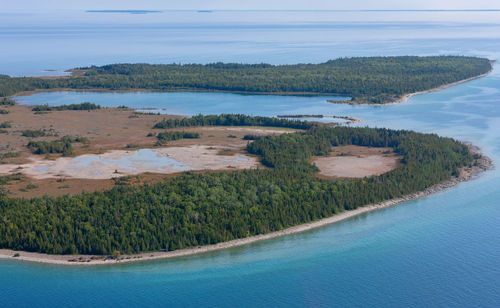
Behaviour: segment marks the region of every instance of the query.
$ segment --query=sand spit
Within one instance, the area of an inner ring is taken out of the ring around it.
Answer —
[[[299,225],[271,233],[204,246],[167,252],[155,252],[130,255],[122,255],[117,258],[102,256],[80,255],[53,255],[4,249],[0,249],[0,259],[7,259],[50,264],[82,266],[89,265],[99,265],[116,264],[163,259],[192,255],[245,245],[282,236],[299,233],[331,224],[365,213],[394,206],[400,203],[421,198],[454,186],[460,183],[471,179],[481,173],[493,167],[492,159],[481,155],[475,162],[471,168],[463,168],[458,176],[435,185],[423,191],[417,192],[406,196],[385,201],[380,203],[368,205],[354,210],[342,212],[331,217],[312,222]],[[480,154],[478,147],[468,144],[470,151],[476,154]]]
[[[466,79],[452,83],[448,84],[435,88],[423,91],[416,92],[408,94],[405,95],[398,99],[393,102],[382,103],[384,104],[382,105],[390,105],[404,103],[408,102],[410,98],[416,95],[418,95],[435,92],[457,85],[470,81],[487,76],[493,70],[493,66],[488,72],[477,76]]]

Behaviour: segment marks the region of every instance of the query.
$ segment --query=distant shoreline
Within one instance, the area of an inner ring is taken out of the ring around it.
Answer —
[[[397,104],[404,103],[408,102],[410,98],[417,95],[435,92],[437,92],[453,86],[468,82],[477,79],[484,77],[490,74],[493,70],[493,63],[496,61],[491,61],[492,65],[491,69],[486,73],[459,81],[452,83],[440,86],[432,89],[421,91],[416,92],[404,95],[393,103],[386,103],[390,105],[393,104]]]
[[[435,92],[443,90],[450,87],[471,81],[477,79],[484,77],[488,75],[492,72],[494,68],[493,66],[496,60],[490,60],[491,68],[489,71],[483,74],[465,79],[454,82],[430,89],[406,94],[399,98],[392,101],[387,101],[378,104],[374,103],[369,103],[353,101],[327,100],[327,102],[335,104],[343,104],[358,105],[381,106],[394,105],[408,102],[410,98],[417,95]]]
[[[325,100],[329,103],[338,104],[380,106],[394,105],[408,102],[411,97],[422,94],[435,92],[460,84],[487,76],[493,71],[493,64],[497,61],[491,60],[492,67],[489,71],[483,74],[430,89],[406,94],[399,98],[392,101],[386,101],[382,103],[373,103],[361,102],[349,99],[348,95],[333,93],[307,92],[262,92],[240,91],[235,91],[211,89],[181,88],[165,90],[151,89],[143,89],[139,88],[131,89],[114,89],[92,88],[84,88],[80,89],[68,88],[39,89],[27,91],[20,91],[8,97],[13,98],[19,96],[28,96],[45,92],[76,92],[131,93],[140,92],[163,93],[177,93],[181,92],[192,93],[223,93],[245,95],[260,95],[312,97],[327,96],[332,96],[345,97],[345,100]],[[69,77],[67,76],[39,76],[35,78],[55,79]]]
[[[342,212],[327,218],[295,226],[282,230],[260,235],[210,245],[165,252],[153,252],[130,255],[121,255],[119,260],[114,259],[110,259],[105,256],[87,255],[53,255],[41,253],[18,251],[7,249],[0,249],[0,259],[16,260],[48,264],[78,266],[108,265],[173,258],[177,257],[188,256],[241,246],[261,241],[304,232],[338,222],[361,214],[394,206],[406,201],[415,200],[457,185],[462,182],[470,180],[482,172],[492,168],[493,164],[491,159],[482,155],[477,147],[467,144],[472,153],[481,155],[472,168],[463,168],[458,177],[454,177],[432,186],[423,191],[414,193],[398,198],[387,200],[376,204],[372,204],[361,207],[354,210]]]
[[[328,99],[327,102],[337,104],[363,105],[382,106],[398,104],[407,102],[412,96],[427,93],[439,91],[456,85],[487,76],[493,71],[493,66],[496,60],[489,60],[491,67],[489,71],[483,74],[436,87],[431,89],[405,94],[401,98],[386,101],[381,103],[376,103],[362,102],[350,99],[350,95],[335,93],[311,92],[265,92],[243,91],[220,90],[216,89],[188,88],[158,89],[145,89],[141,88],[119,89],[87,88],[82,88],[78,89],[70,88],[39,89],[27,91],[21,91],[9,96],[11,98],[18,96],[27,96],[43,92],[59,92],[63,91],[74,92],[94,92],[117,93],[149,92],[164,93],[190,92],[195,93],[225,93],[245,95],[264,95],[287,96],[306,96],[310,97],[321,96],[336,96],[346,98],[337,100]],[[83,71],[75,69],[71,69],[66,71],[72,74],[69,76],[32,76],[33,78],[50,79],[67,78],[71,76],[80,76]]]

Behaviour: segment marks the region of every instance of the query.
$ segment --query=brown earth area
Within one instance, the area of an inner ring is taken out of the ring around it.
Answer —
[[[321,157],[315,157],[312,161],[321,171],[317,174],[322,178],[361,178],[370,176],[383,174],[396,168],[400,165],[400,160],[402,157],[394,153],[392,148],[369,147],[365,147],[350,145],[342,146],[333,147],[329,156]]]
[[[200,133],[200,139],[186,139],[173,141],[159,147],[155,146],[157,138],[146,136],[151,133],[155,134],[164,130],[152,129],[153,124],[165,118],[181,118],[181,116],[136,113],[132,110],[110,108],[88,111],[54,111],[36,114],[31,106],[18,106],[0,107],[10,112],[6,114],[0,114],[0,123],[9,122],[11,127],[0,129],[0,167],[1,175],[16,174],[8,184],[2,186],[9,196],[29,198],[47,194],[54,196],[79,194],[83,191],[88,192],[110,189],[117,183],[127,182],[134,185],[162,180],[180,173],[172,171],[168,174],[146,173],[129,175],[124,174],[119,178],[97,179],[64,177],[38,178],[20,173],[23,169],[16,169],[17,165],[32,164],[38,161],[51,162],[62,158],[60,154],[48,155],[33,155],[26,146],[29,141],[46,141],[57,140],[63,136],[84,137],[90,141],[85,144],[73,143],[74,156],[86,154],[103,154],[114,150],[131,151],[141,148],[149,148],[161,150],[170,149],[179,151],[179,147],[188,147],[192,153],[199,147],[198,154],[202,155],[210,151],[212,160],[215,155],[228,156],[248,156],[251,162],[258,161],[244,150],[248,141],[242,139],[246,134],[259,135],[278,134],[295,131],[290,129],[255,127],[200,127],[183,129]],[[22,136],[22,130],[43,130],[47,136],[32,138]],[[219,169],[231,169],[230,162]],[[207,169],[218,170],[213,162]],[[241,168],[254,166],[253,162]]]
[[[203,172],[203,170],[223,170],[228,171],[255,167],[259,165],[258,158],[250,156],[245,149],[247,141],[242,139],[246,134],[259,135],[278,134],[295,131],[289,129],[257,127],[196,127],[183,129],[199,133],[200,139],[184,139],[170,142],[166,145],[154,146],[158,139],[146,135],[165,131],[152,129],[153,124],[165,118],[180,118],[180,116],[136,113],[132,110],[112,108],[88,111],[55,111],[40,113],[32,112],[32,107],[16,105],[9,107],[0,107],[10,112],[6,114],[0,114],[0,123],[9,122],[11,127],[1,129],[0,140],[0,175],[14,175],[10,181],[1,187],[9,196],[29,198],[45,195],[59,196],[106,190],[118,184],[142,185],[146,182],[150,183],[181,174],[179,170],[156,171],[140,168],[134,173],[121,172],[114,173],[114,167],[95,166],[107,176],[91,177],[84,171],[77,175],[64,175],[64,166],[71,166],[67,158],[60,155],[33,155],[25,145],[30,141],[44,141],[57,140],[63,136],[84,137],[90,142],[83,144],[73,142],[74,152],[73,156],[96,154],[103,156],[119,156],[141,148],[151,148],[167,156],[185,163],[192,162],[194,172]],[[318,176],[324,178],[346,178],[361,177],[379,174],[392,170],[398,166],[399,158],[390,148],[375,148],[352,146],[334,147],[329,156],[316,158],[312,160],[320,169]],[[43,130],[47,136],[32,138],[22,136],[22,130]],[[54,167],[57,172],[51,176],[40,171],[33,172],[38,165]],[[249,160],[245,162],[227,162],[231,156]],[[66,164],[57,164],[60,160]]]

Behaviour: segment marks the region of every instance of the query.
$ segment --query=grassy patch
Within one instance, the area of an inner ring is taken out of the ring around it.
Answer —
[[[46,136],[46,135],[45,131],[41,130],[23,130],[21,134],[21,135],[25,137],[29,137],[33,138]]]

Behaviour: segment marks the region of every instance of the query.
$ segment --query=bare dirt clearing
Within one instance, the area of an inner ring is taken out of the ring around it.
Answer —
[[[312,162],[320,169],[319,176],[327,178],[361,178],[385,173],[399,167],[399,161],[401,157],[393,153],[392,148],[386,148],[364,147],[348,145],[347,146],[334,147],[329,157],[316,157]]]

